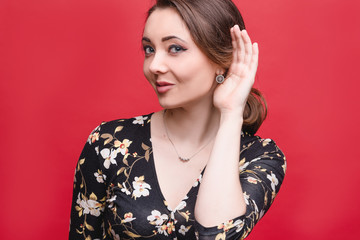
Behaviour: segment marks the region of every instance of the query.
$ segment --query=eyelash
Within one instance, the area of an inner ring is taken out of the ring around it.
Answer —
[[[175,54],[182,51],[186,51],[188,49],[183,48],[182,46],[173,44],[172,46],[171,44],[168,51],[171,53]],[[176,49],[176,52],[173,52],[170,50],[175,49]]]
[[[149,56],[153,51],[154,52],[154,49],[150,46],[147,45],[143,47],[145,55],[145,56]],[[152,52],[147,52],[148,50],[152,51]]]
[[[169,46],[168,51],[171,54],[176,54],[182,51],[184,51],[188,50],[183,47],[179,45],[173,44]],[[153,48],[150,46],[149,45],[145,45],[143,48],[146,57],[151,55],[154,51],[155,52]],[[150,51],[152,52],[147,52]],[[174,50],[176,51],[173,51]]]

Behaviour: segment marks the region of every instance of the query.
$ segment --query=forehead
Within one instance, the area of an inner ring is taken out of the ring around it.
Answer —
[[[149,38],[157,38],[157,37],[161,38],[165,36],[175,35],[184,38],[190,38],[190,33],[185,23],[175,9],[169,8],[159,8],[154,11],[149,17],[146,22],[143,35]]]

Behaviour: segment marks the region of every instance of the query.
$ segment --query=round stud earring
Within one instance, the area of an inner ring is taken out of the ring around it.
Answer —
[[[220,84],[224,82],[225,78],[222,74],[220,74],[216,76],[216,82]]]

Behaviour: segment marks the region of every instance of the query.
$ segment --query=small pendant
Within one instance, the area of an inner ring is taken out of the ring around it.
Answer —
[[[179,158],[181,161],[185,161],[186,162],[190,160],[189,158],[183,158],[179,156]]]

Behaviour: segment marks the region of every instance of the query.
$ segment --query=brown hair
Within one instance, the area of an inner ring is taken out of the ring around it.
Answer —
[[[242,17],[238,9],[231,0],[156,0],[155,5],[150,8],[148,12],[148,17],[158,8],[165,8],[170,7],[175,9],[183,19],[188,28],[195,43],[207,56],[211,60],[227,71],[229,69],[232,59],[232,41],[230,33],[230,28],[237,24],[241,30],[246,28]],[[259,90],[252,88],[247,100],[247,103],[244,112],[243,130],[251,134],[255,134],[265,119],[267,114],[267,105],[263,96]]]

